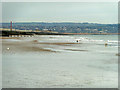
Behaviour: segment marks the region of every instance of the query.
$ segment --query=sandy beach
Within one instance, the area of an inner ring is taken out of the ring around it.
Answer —
[[[42,52],[40,51],[45,52],[57,52],[52,50],[47,49],[43,49],[46,47],[43,45],[48,45],[48,49],[49,47],[49,45],[53,45],[54,47],[54,45],[63,46],[70,46],[76,44],[81,44],[79,43],[73,43],[67,42],[69,43],[55,42],[57,43],[53,42],[55,43],[45,42],[41,42],[41,43],[36,40],[24,42],[8,42],[3,40],[2,45],[3,43],[3,53],[7,51],[7,52],[11,51],[9,52],[14,52],[19,53],[20,51],[23,52],[30,52],[28,51],[33,52],[37,52],[35,51]],[[11,38],[7,37],[5,37],[1,39],[11,39],[22,40],[20,38],[12,37],[14,38],[9,37]],[[73,49],[65,49],[67,50],[76,51]],[[83,50],[79,50],[77,51],[81,51]]]
[[[44,36],[26,37],[18,37],[20,38],[14,37],[7,37],[1,38],[2,40],[2,50],[3,56],[2,54],[3,74],[3,88],[56,88],[107,88],[117,88],[118,86],[118,58],[117,54],[118,54],[116,46],[113,45],[116,43],[111,44],[106,47],[105,47],[104,43],[100,41],[98,42],[97,40],[93,42],[89,36],[88,38],[85,37],[83,42],[80,36],[49,36],[45,35],[47,36],[42,35]],[[79,42],[76,42],[77,39],[81,39]],[[88,42],[87,40],[91,40],[91,41]]]

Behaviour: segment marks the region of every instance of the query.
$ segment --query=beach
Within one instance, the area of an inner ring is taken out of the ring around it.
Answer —
[[[119,57],[118,50],[119,46],[118,45],[118,36],[116,35],[34,35],[36,36],[28,37],[8,37],[0,38],[1,40],[2,38],[2,75],[3,73],[2,82],[2,87],[5,88],[118,88],[118,55]],[[107,43],[107,45],[104,44]]]

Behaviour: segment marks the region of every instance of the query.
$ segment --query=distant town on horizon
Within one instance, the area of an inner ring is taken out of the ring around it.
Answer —
[[[50,22],[52,23],[48,22],[14,22],[12,23],[13,25],[12,29],[13,27],[13,29],[26,30],[31,30],[35,31],[33,30],[42,31],[52,31],[60,33],[118,33],[118,24],[107,24],[91,23],[85,22],[81,23],[69,22]],[[2,26],[1,24],[0,28],[5,28],[9,29],[10,27],[10,23],[2,23]]]

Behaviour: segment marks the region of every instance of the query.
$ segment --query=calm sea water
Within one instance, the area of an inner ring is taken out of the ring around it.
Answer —
[[[22,53],[16,52],[16,54],[3,53],[3,87],[6,88],[13,87],[21,88],[19,87],[26,88],[46,88],[44,87],[53,88],[69,88],[100,88],[117,88],[118,86],[118,56],[115,54],[118,54],[118,36],[116,35],[70,35],[66,36],[58,35],[40,35],[42,36],[26,37],[25,37],[20,40],[8,39],[4,41],[11,42],[26,42],[34,40],[38,40],[38,42],[60,43],[79,43],[81,44],[65,45],[48,45],[50,44],[41,45],[46,49],[52,50],[54,51],[58,51],[58,53],[52,53],[54,52],[48,53],[34,52]],[[105,43],[107,43],[107,46],[105,46]],[[79,40],[79,42],[76,41]]]

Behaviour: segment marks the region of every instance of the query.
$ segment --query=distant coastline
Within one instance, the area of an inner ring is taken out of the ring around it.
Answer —
[[[67,34],[77,34],[75,33],[79,34],[83,34],[83,33],[87,34],[91,33],[89,34],[106,34],[110,33],[113,34],[117,34],[118,32],[118,24],[107,24],[91,23],[86,22],[82,23],[66,22],[60,22],[62,23],[58,22],[51,23],[43,22],[28,22],[30,23],[24,22],[21,23],[17,22],[12,22],[12,29],[19,30],[29,30],[33,31],[46,32],[55,32]],[[10,22],[8,23],[2,23],[0,28],[9,29],[11,28],[11,24]]]

